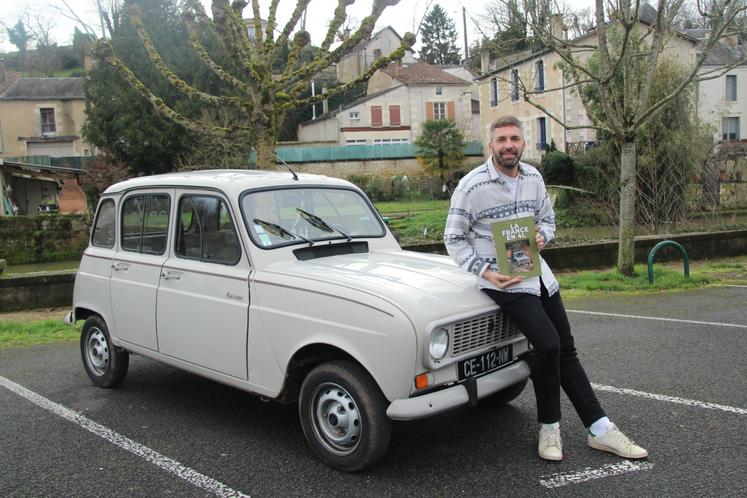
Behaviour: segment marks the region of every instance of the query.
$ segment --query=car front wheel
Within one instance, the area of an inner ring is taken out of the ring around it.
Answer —
[[[97,316],[91,316],[83,324],[80,344],[83,364],[87,374],[94,384],[100,387],[113,387],[121,383],[127,374],[129,363],[129,353],[113,346],[105,321]]]
[[[300,421],[306,437],[315,454],[328,465],[346,471],[359,471],[371,466],[385,454],[390,441],[391,423],[386,414],[387,401],[382,392],[368,373],[355,363],[348,361],[334,361],[317,366],[306,377],[301,388],[299,403]]]

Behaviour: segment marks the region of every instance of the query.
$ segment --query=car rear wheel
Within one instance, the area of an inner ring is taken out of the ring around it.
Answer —
[[[507,404],[519,396],[523,391],[528,383],[528,379],[525,379],[520,382],[480,400],[477,406],[484,405],[482,406],[495,407],[502,406]]]
[[[346,471],[359,471],[371,466],[385,454],[390,441],[391,423],[386,414],[387,401],[382,392],[368,373],[355,363],[348,361],[334,361],[317,366],[306,377],[301,388],[299,403],[299,414],[304,433],[315,454],[328,465]]]
[[[83,364],[87,374],[94,384],[100,387],[113,387],[121,383],[127,374],[129,363],[129,353],[116,347],[112,344],[106,323],[98,316],[91,316],[85,321],[82,329],[80,345]]]

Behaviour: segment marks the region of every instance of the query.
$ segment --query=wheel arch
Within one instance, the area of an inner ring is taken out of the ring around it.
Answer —
[[[325,343],[316,342],[305,345],[296,351],[291,357],[288,363],[286,376],[282,391],[277,398],[277,401],[288,404],[298,400],[302,383],[307,374],[315,367],[324,363],[335,360],[347,360],[353,362],[369,374],[376,383],[376,380],[366,367],[351,354],[339,347]]]

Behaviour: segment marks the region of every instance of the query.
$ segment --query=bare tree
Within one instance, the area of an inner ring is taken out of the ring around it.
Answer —
[[[617,268],[625,275],[633,275],[635,226],[636,172],[636,132],[670,101],[695,82],[721,76],[745,60],[741,59],[730,65],[703,73],[701,68],[710,50],[721,40],[744,28],[740,21],[746,10],[745,0],[714,0],[707,4],[702,0],[697,0],[695,4],[700,16],[706,19],[709,30],[708,36],[701,43],[688,73],[670,93],[656,99],[652,98],[652,89],[657,68],[666,43],[679,35],[676,31],[676,20],[683,8],[684,0],[658,0],[653,18],[642,23],[639,17],[640,0],[595,0],[595,15],[596,25],[591,35],[571,42],[557,32],[552,32],[550,19],[555,12],[553,0],[533,0],[525,2],[529,24],[533,33],[544,45],[557,53],[563,61],[564,75],[568,83],[561,88],[545,88],[544,92],[574,87],[579,93],[595,128],[608,133],[620,145],[620,237]],[[522,85],[522,92],[525,99],[563,126],[563,121],[533,99],[535,92],[526,85]],[[601,112],[592,112],[595,105],[600,106]],[[589,63],[595,53],[594,64]],[[593,88],[591,93],[583,90]]]
[[[163,115],[198,133],[253,142],[257,150],[257,165],[261,168],[271,168],[275,162],[273,155],[282,118],[289,109],[315,103],[344,92],[358,83],[369,79],[377,70],[402,57],[415,41],[414,35],[406,33],[400,46],[390,54],[379,58],[363,73],[348,83],[307,98],[301,96],[314,75],[336,63],[360,43],[371,36],[377,20],[386,7],[396,5],[400,0],[374,0],[370,14],[362,21],[358,29],[333,49],[336,34],[347,18],[346,8],[355,0],[338,0],[333,17],[321,46],[315,50],[310,61],[302,63],[300,58],[305,48],[310,46],[310,34],[301,28],[291,36],[311,0],[298,0],[288,22],[278,31],[277,14],[279,0],[271,0],[265,27],[260,16],[260,0],[251,0],[255,38],[249,38],[242,12],[250,3],[245,0],[212,0],[212,18],[208,16],[198,0],[187,0],[183,19],[189,31],[192,46],[203,62],[231,88],[231,93],[215,95],[190,86],[170,69],[154,46],[142,22],[140,9],[135,1],[129,4],[135,28],[153,64],[175,88],[204,106],[236,109],[245,118],[243,122],[224,127],[190,119],[171,108],[157,95],[139,81],[138,77],[123,64],[106,41],[100,41],[95,51],[96,55],[107,62]],[[219,65],[203,46],[198,29],[203,27],[216,35],[229,55],[231,64]],[[286,66],[280,74],[272,74],[272,63],[275,55],[289,44],[290,49]]]

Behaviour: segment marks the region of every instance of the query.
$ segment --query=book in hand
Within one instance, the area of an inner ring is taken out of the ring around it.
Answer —
[[[512,276],[536,277],[541,275],[541,265],[535,237],[535,228],[533,215],[520,218],[492,223],[492,230],[496,248],[499,270],[501,274]]]

